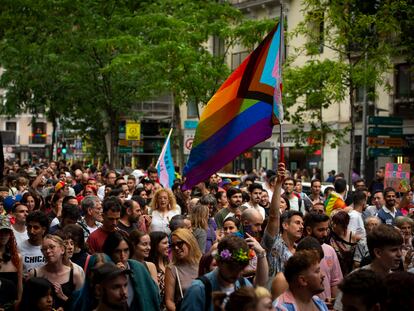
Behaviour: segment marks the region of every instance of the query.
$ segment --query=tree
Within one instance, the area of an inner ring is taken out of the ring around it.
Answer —
[[[321,170],[324,162],[323,151],[325,146],[329,145],[334,148],[342,143],[348,129],[341,129],[331,122],[324,121],[323,114],[323,110],[328,108],[333,104],[342,102],[345,97],[345,91],[342,85],[344,78],[342,64],[331,60],[310,60],[307,64],[302,67],[287,66],[287,68],[284,72],[284,104],[289,108],[295,106],[295,114],[287,114],[286,118],[292,122],[297,127],[290,132],[295,137],[296,145],[304,149],[306,153],[311,154],[319,150],[321,151]],[[302,142],[306,142],[305,146]]]
[[[392,57],[395,42],[394,38],[398,38],[400,34],[399,22],[396,16],[401,7],[395,3],[404,1],[361,1],[355,0],[335,1],[304,0],[303,5],[304,19],[293,32],[293,35],[300,35],[306,37],[306,43],[296,51],[300,54],[305,53],[312,58],[318,58],[322,48],[334,51],[336,55],[336,60],[340,66],[334,67],[341,70],[343,79],[342,84],[343,91],[347,92],[346,100],[348,101],[350,114],[350,135],[349,139],[350,147],[349,170],[349,182],[351,182],[352,170],[354,166],[355,126],[355,112],[357,108],[355,100],[355,93],[357,89],[364,86],[368,89],[372,86],[378,86],[386,84],[384,73],[390,70],[391,66],[390,58]]]
[[[169,91],[174,95],[175,103],[179,105],[191,99],[197,103],[205,103],[228,74],[228,68],[225,63],[226,50],[211,55],[206,42],[213,36],[225,42],[228,47],[240,42],[246,45],[252,45],[260,41],[264,34],[274,25],[274,21],[245,21],[241,13],[228,4],[211,0],[205,1],[164,0],[152,1],[67,1],[22,1],[6,1],[1,4],[0,23],[2,27],[0,53],[0,64],[5,70],[0,86],[7,89],[4,113],[13,114],[23,111],[37,111],[44,107],[45,112],[49,112],[52,119],[58,118],[65,124],[81,131],[92,138],[98,147],[106,145],[109,160],[113,163],[117,158],[118,126],[121,116],[137,118],[141,115],[131,108],[137,103]]]

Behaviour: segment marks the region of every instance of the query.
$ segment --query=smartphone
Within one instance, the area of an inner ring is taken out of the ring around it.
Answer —
[[[245,239],[250,237],[246,234],[248,234],[254,237],[255,236],[255,232],[252,231],[252,229],[251,225],[243,225],[243,229],[244,237]]]

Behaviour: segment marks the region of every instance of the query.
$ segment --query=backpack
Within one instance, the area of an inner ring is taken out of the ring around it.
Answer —
[[[205,302],[204,311],[209,311],[210,309],[211,304],[212,300],[212,286],[210,281],[206,276],[202,276],[196,279],[200,280],[204,285],[205,291]],[[240,286],[239,288],[242,287],[246,286],[246,282],[243,276],[238,279]]]

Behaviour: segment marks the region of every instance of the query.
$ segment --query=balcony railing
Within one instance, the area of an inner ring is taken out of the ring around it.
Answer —
[[[29,144],[37,145],[36,144],[42,145],[47,144],[51,144],[52,139],[51,135],[41,134],[35,134],[37,135],[33,135],[29,136]]]

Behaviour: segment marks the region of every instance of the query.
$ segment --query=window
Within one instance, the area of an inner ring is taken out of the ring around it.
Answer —
[[[213,39],[213,55],[216,56],[223,56],[224,54],[224,40],[216,36],[214,36]]]
[[[235,70],[245,59],[249,54],[249,52],[245,51],[241,51],[243,52],[232,53],[231,68],[233,70]]]
[[[396,86],[395,90],[395,94],[397,99],[404,98],[410,98],[414,97],[414,74],[413,69],[410,65],[406,64],[400,64],[396,66],[395,86]]]
[[[308,35],[308,39],[307,46],[308,50],[311,55],[323,53],[324,47],[324,13],[322,12],[316,11],[310,14],[309,25],[310,31]]]
[[[189,100],[187,103],[187,118],[198,118],[198,110],[197,103],[193,100]]]
[[[17,128],[17,126],[16,122],[6,122],[5,126],[5,130],[8,131],[12,131],[16,132]]]
[[[46,123],[42,122],[35,122],[32,127],[32,144],[45,144],[47,135],[46,132]]]

